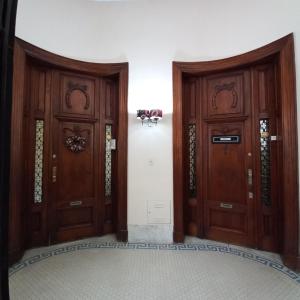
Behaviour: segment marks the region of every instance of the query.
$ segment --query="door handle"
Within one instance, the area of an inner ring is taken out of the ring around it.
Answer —
[[[248,173],[247,171],[248,175],[248,185],[252,185],[253,183],[253,174],[252,169],[248,169]]]
[[[57,166],[53,166],[52,169],[52,182],[55,183],[57,179]]]

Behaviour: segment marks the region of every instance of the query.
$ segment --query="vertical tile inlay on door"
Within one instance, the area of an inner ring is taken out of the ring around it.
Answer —
[[[35,163],[34,184],[34,203],[41,203],[43,195],[42,191],[43,185],[43,163],[44,131],[44,121],[42,120],[36,120],[35,129]]]
[[[269,120],[267,119],[261,119],[260,122],[260,148],[261,170],[261,199],[262,203],[266,206],[271,206],[271,181],[270,158],[270,143],[269,124]]]
[[[194,124],[190,124],[189,127],[189,196],[191,197],[195,197],[196,195],[196,125]]]
[[[111,196],[111,192],[112,186],[111,188],[112,182],[112,154],[110,145],[110,141],[112,137],[112,125],[106,125],[105,128],[105,135],[106,139],[105,144],[105,195],[106,197],[110,197]]]

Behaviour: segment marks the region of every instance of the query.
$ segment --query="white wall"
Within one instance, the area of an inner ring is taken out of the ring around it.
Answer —
[[[250,0],[246,1],[236,0],[153,0],[98,2],[90,0],[19,0],[16,31],[17,36],[35,45],[64,56],[87,61],[102,62],[129,61],[129,105],[128,194],[128,220],[131,239],[147,237],[145,231],[148,227],[148,239],[155,239],[158,233],[165,240],[171,239],[173,217],[172,200],[173,196],[172,175],[172,127],[171,123],[172,105],[172,60],[199,61],[228,57],[260,47],[291,32],[295,32],[296,59],[298,78],[297,82],[298,96],[300,89],[300,0]],[[165,114],[164,118],[158,126],[151,128],[143,127],[135,118],[135,111],[140,108],[162,108]],[[151,223],[164,223],[156,226],[145,226]],[[298,104],[298,116],[300,111]]]

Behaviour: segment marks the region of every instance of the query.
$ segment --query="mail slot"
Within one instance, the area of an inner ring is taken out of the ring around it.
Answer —
[[[212,143],[215,144],[239,144],[240,142],[240,136],[238,135],[216,135],[212,136]]]

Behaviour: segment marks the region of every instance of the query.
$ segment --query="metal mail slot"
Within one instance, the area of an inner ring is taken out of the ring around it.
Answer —
[[[70,206],[78,206],[82,205],[82,201],[72,201],[74,202],[70,202]]]
[[[212,143],[215,144],[236,144],[240,143],[240,136],[238,135],[216,135],[212,136]]]
[[[221,202],[220,207],[230,209],[234,208],[233,207],[233,205],[231,204],[226,203],[222,203]]]

